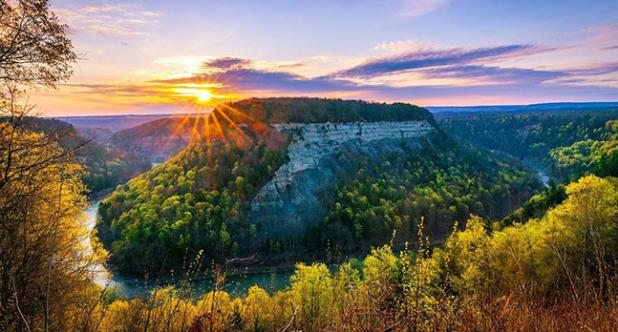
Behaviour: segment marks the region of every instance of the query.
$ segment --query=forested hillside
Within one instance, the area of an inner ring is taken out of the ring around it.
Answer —
[[[437,239],[443,239],[457,221],[463,225],[472,213],[490,218],[503,218],[514,210],[541,187],[535,176],[520,166],[514,166],[473,148],[458,144],[437,130],[425,138],[399,139],[403,132],[392,133],[396,138],[364,143],[362,148],[347,149],[345,144],[333,152],[332,163],[346,173],[331,179],[335,185],[333,194],[324,191],[319,197],[326,208],[326,215],[305,234],[284,233],[275,237],[267,234],[281,233],[278,225],[285,225],[285,220],[266,220],[249,212],[256,194],[288,160],[287,145],[292,138],[260,121],[238,124],[229,121],[234,111],[219,109],[208,119],[202,118],[193,142],[170,160],[119,188],[100,205],[99,235],[111,252],[111,263],[125,273],[179,269],[189,260],[197,256],[222,262],[227,258],[258,253],[256,260],[277,263],[279,257],[294,260],[303,257],[323,258],[335,251],[344,255],[366,253],[371,246],[389,241],[395,230],[398,245],[415,237],[418,223],[424,218],[429,233]],[[289,119],[309,105],[321,106],[315,110],[307,107],[299,120],[317,119],[349,108],[350,119],[359,120],[359,115],[376,120],[384,119],[425,120],[431,116],[427,111],[404,105],[386,105],[342,100],[302,99],[277,99],[273,110],[268,109],[268,104],[260,104],[267,118]],[[309,172],[298,179],[285,177],[280,180],[287,184],[275,190],[289,193],[291,200],[299,200],[297,191],[316,185]],[[316,172],[332,172],[320,160],[324,146],[306,166],[303,161],[294,161],[301,170],[316,162]],[[302,223],[308,223],[309,216],[297,213],[294,217]],[[143,125],[142,129],[159,127],[166,119],[155,123]],[[304,149],[309,144],[318,144],[319,137],[314,137],[316,143],[302,143],[294,149]],[[330,135],[324,126],[315,135]],[[289,223],[294,232],[301,232],[302,228]],[[291,189],[290,182],[300,181],[297,189]],[[361,127],[352,126],[352,139]],[[348,135],[332,128],[333,135]],[[292,204],[282,200],[267,204]]]
[[[146,159],[133,153],[126,152],[121,149],[105,146],[79,134],[72,125],[60,120],[28,117],[19,120],[30,130],[44,133],[58,142],[63,149],[75,155],[76,159],[84,168],[83,181],[89,192],[94,193],[103,190],[112,188],[123,183],[150,168],[150,162]]]
[[[556,148],[549,152],[554,163],[553,170],[560,176],[573,176],[577,177],[591,172],[601,176],[618,176],[618,120],[611,120],[606,122],[604,127],[598,128],[602,133],[597,139],[582,139],[570,145]]]
[[[218,107],[224,111],[229,111],[229,115],[235,122],[258,121],[269,123],[309,123],[332,122],[349,122],[360,121],[365,122],[388,121],[423,120],[434,123],[433,116],[426,109],[406,103],[372,103],[360,100],[350,100],[319,98],[251,98]]]
[[[199,136],[196,132],[200,132],[206,127],[205,118],[201,116],[188,116],[183,118],[173,117],[155,120],[116,132],[109,139],[110,145],[122,149],[144,156],[155,162],[160,162],[164,161],[178,152],[188,144],[194,137]]]
[[[364,252],[370,248],[393,240],[400,244],[416,237],[418,223],[423,219],[426,232],[435,240],[440,240],[451,231],[456,221],[463,225],[471,215],[483,216],[489,220],[503,218],[518,207],[541,187],[535,176],[521,166],[514,166],[471,147],[455,143],[450,140],[436,140],[414,153],[389,155],[383,163],[370,164],[360,160],[361,165],[352,176],[353,180],[340,188],[330,211],[324,222],[314,228],[306,239],[313,250],[321,252],[329,250],[348,252]]]
[[[206,258],[220,260],[240,254],[241,246],[245,248],[255,240],[256,227],[242,215],[250,199],[255,193],[285,161],[285,138],[281,137],[277,145],[270,145],[255,136],[249,145],[240,147],[230,140],[243,139],[252,132],[245,131],[241,134],[229,127],[224,140],[216,139],[194,142],[168,161],[122,186],[101,203],[99,211],[101,222],[98,226],[100,238],[112,250],[111,262],[127,272],[140,272],[154,270],[158,268],[182,268],[183,260],[192,259],[201,251]]]
[[[440,124],[447,132],[462,140],[487,149],[505,152],[518,158],[540,164],[548,169],[553,176],[560,178],[576,177],[592,172],[602,175],[616,175],[617,146],[618,118],[618,111],[608,111],[602,112],[592,111],[570,112],[565,110],[558,112],[534,113],[491,113],[487,114],[479,113],[458,115],[454,114],[441,119]]]

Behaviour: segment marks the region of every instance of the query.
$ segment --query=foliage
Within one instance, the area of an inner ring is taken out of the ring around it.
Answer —
[[[603,135],[597,140],[590,139],[578,141],[571,145],[557,148],[550,151],[550,155],[554,162],[556,171],[559,175],[573,175],[577,177],[592,172],[601,176],[618,176],[618,120],[611,120],[606,122]]]
[[[548,211],[547,216],[491,232],[480,217],[472,216],[464,230],[455,230],[442,247],[429,252],[420,229],[418,248],[412,254],[405,249],[397,256],[388,245],[376,248],[359,264],[353,261],[342,264],[333,271],[322,264],[299,264],[288,288],[270,294],[257,287],[252,287],[246,296],[234,298],[221,290],[205,294],[196,302],[188,301],[179,290],[164,289],[150,297],[128,301],[119,300],[106,307],[106,314],[92,317],[106,330],[162,329],[167,320],[171,331],[179,331],[189,325],[189,331],[229,330],[266,331],[280,330],[329,331],[357,330],[434,331],[574,330],[582,326],[595,330],[610,330],[617,322],[616,284],[617,260],[614,254],[618,245],[618,179],[587,176],[565,187],[568,198]]]
[[[84,241],[90,235],[80,217],[86,205],[85,199],[81,194],[84,189],[80,179],[82,172],[80,166],[72,161],[70,155],[44,134],[31,132],[24,128],[18,118],[13,121],[0,123],[0,318],[0,330],[41,330],[46,327],[52,330],[64,330],[69,322],[81,320],[99,291],[91,284],[91,272],[96,266],[104,263],[106,253],[93,237],[92,248]]]
[[[455,221],[465,222],[472,213],[493,219],[505,217],[529,197],[540,185],[533,175],[521,168],[511,166],[500,160],[478,150],[466,146],[445,144],[441,146],[427,145],[419,151],[388,156],[384,163],[376,165],[361,162],[361,167],[353,176],[354,180],[339,190],[325,222],[315,227],[309,234],[307,240],[309,247],[316,251],[329,250],[348,252],[367,250],[369,246],[387,242],[394,232],[401,243],[415,237],[417,222],[424,217],[426,229],[431,236],[438,239],[443,238],[451,229]]]
[[[548,168],[552,175],[561,178],[576,178],[581,175],[593,172],[603,176],[615,174],[616,165],[617,127],[618,112],[614,111],[584,112],[501,114],[497,113],[456,115],[442,119],[440,123],[444,130],[463,140],[487,149],[505,152],[520,159],[532,160]]]
[[[8,98],[7,91],[14,88],[20,89],[36,85],[55,87],[58,83],[68,79],[72,73],[72,64],[77,58],[72,48],[72,43],[66,34],[67,27],[59,22],[58,18],[49,8],[49,0],[24,0],[14,1],[0,0],[0,98]]]
[[[42,133],[31,132],[24,124],[24,118],[33,108],[20,103],[28,89],[40,86],[53,87],[69,78],[72,64],[76,58],[70,39],[66,35],[66,28],[50,10],[48,0],[26,0],[12,1],[0,0],[0,115],[8,118],[0,123],[0,331],[55,331],[70,330],[80,326],[87,330],[90,313],[98,304],[99,289],[91,283],[92,271],[105,262],[105,252],[95,239],[91,242],[84,241],[90,235],[80,217],[85,206],[84,188],[80,180],[82,170],[72,157],[73,152],[60,148],[55,140]]]
[[[553,182],[550,182],[549,186],[544,189],[541,193],[533,196],[519,208],[500,222],[501,226],[505,225],[509,226],[515,223],[523,223],[530,219],[543,217],[547,210],[563,202],[566,198],[566,189],[564,185],[557,185]]]
[[[248,147],[239,147],[233,143],[236,136],[229,136],[224,140],[217,139],[196,141],[167,162],[121,186],[100,205],[99,213],[101,220],[98,226],[101,238],[112,252],[112,262],[127,272],[159,271],[182,268],[183,259],[192,259],[199,251],[204,250],[206,260],[214,259],[221,262],[227,257],[239,254],[255,245],[256,230],[249,220],[242,218],[243,213],[252,197],[263,184],[269,180],[274,172],[286,159],[285,150],[271,148],[258,138]]]
[[[22,119],[24,126],[33,131],[45,133],[49,137],[57,141],[64,150],[70,151],[75,155],[75,159],[84,167],[83,180],[89,193],[93,193],[112,188],[123,183],[150,168],[150,163],[145,157],[119,149],[97,143],[80,135],[73,126],[60,120],[31,117],[26,117]],[[0,118],[0,122],[8,120],[10,118]]]
[[[318,98],[250,98],[219,107],[220,111],[228,113],[231,118],[238,122],[244,122],[248,119],[252,121],[262,121],[268,123],[283,123],[348,122],[363,121],[361,122],[423,120],[435,123],[432,115],[424,108],[404,103],[395,103],[391,104],[381,103],[370,103],[359,100],[349,100]],[[228,108],[236,111],[229,112]]]

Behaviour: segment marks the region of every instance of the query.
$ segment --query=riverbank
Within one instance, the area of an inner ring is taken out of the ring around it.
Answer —
[[[156,280],[149,280],[143,277],[139,278],[124,277],[114,273],[103,266],[97,266],[93,274],[93,281],[99,286],[113,288],[121,294],[128,297],[138,296],[147,294],[152,289],[163,286],[172,286],[184,288],[191,288],[191,292],[196,298],[213,289],[215,278],[207,273],[203,273],[189,278],[180,277],[176,278],[167,277]],[[231,294],[244,296],[250,287],[256,285],[270,292],[279,290],[288,286],[290,277],[295,269],[293,265],[288,266],[249,268],[238,268],[225,270],[220,272],[225,278],[225,282],[218,287]],[[95,228],[99,204],[110,192],[92,197],[97,197],[85,211],[87,228],[90,232]]]

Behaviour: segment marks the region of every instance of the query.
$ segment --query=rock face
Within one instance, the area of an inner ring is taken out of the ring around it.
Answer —
[[[274,125],[275,129],[292,135],[288,151],[289,162],[278,169],[272,180],[260,189],[252,202],[249,217],[259,225],[260,235],[265,238],[275,239],[295,237],[299,238],[303,236],[308,226],[314,225],[324,219],[328,207],[326,202],[331,201],[342,181],[346,181],[358,166],[366,162],[379,163],[384,160],[384,156],[394,153],[412,153],[420,147],[420,140],[436,130],[427,121],[405,121],[403,122],[382,122],[283,124]]]

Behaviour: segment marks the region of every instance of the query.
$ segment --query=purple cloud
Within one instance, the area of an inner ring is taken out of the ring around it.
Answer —
[[[250,64],[251,60],[247,59],[232,57],[223,57],[204,62],[203,66],[206,68],[227,69],[239,68],[244,67]]]
[[[553,84],[541,84],[533,86],[525,83],[517,84],[495,84],[476,86],[423,86],[398,88],[381,86],[375,88],[365,93],[367,99],[416,102],[423,105],[442,104],[457,104],[472,98],[479,97],[483,99],[489,96],[496,104],[504,103],[500,100],[510,100],[511,102],[519,100],[523,103],[545,102],[552,101],[615,101],[618,94],[618,88],[601,86],[592,86]]]
[[[504,84],[511,83],[519,83],[536,84],[570,75],[566,72],[554,71],[546,71],[530,69],[516,68],[506,68],[477,65],[465,65],[463,66],[446,66],[430,68],[421,70],[424,75],[433,78],[484,78],[489,80],[493,83],[500,83]]]
[[[173,84],[211,82],[218,82],[226,86],[221,90],[254,94],[266,93],[275,94],[318,94],[342,92],[348,95],[361,94],[373,95],[378,99],[386,98],[392,100],[400,99],[409,100],[415,96],[421,98],[437,96],[441,93],[460,95],[471,94],[475,91],[487,93],[505,93],[519,89],[529,89],[533,86],[540,91],[558,91],[558,86],[567,84],[581,75],[594,76],[618,70],[618,64],[614,63],[585,68],[555,71],[520,68],[507,68],[478,64],[480,62],[537,53],[548,49],[526,45],[512,45],[508,46],[471,50],[453,49],[455,50],[418,52],[395,58],[383,59],[379,63],[375,60],[329,75],[318,77],[307,77],[291,73],[280,67],[275,70],[263,70],[250,67],[252,60],[233,58],[221,58],[210,61],[210,68],[217,67],[222,69],[215,73],[205,72],[188,77],[158,81],[158,83]],[[458,78],[475,79],[478,83],[467,86],[439,85],[423,86],[391,86],[387,83],[370,85],[348,79],[347,77],[355,77],[363,73],[376,75],[401,71],[412,70],[424,76],[429,80],[433,78]],[[560,91],[575,89],[562,87]],[[609,87],[606,91],[616,91]]]
[[[217,73],[201,73],[190,77],[155,81],[161,83],[176,84],[189,83],[212,82],[219,82],[236,90],[245,91],[255,90],[260,91],[270,90],[275,91],[300,92],[326,92],[358,89],[358,85],[348,80],[325,77],[309,78],[283,71],[270,71],[247,68],[236,68]]]
[[[575,69],[568,71],[572,74],[577,75],[602,75],[614,73],[618,72],[618,62],[611,63],[601,64],[585,68]]]
[[[275,66],[268,70],[254,68],[250,59],[228,57],[211,60],[204,64],[205,71],[191,76],[149,82],[143,85],[83,85],[74,87],[86,93],[93,91],[98,94],[115,95],[131,98],[157,94],[164,87],[168,88],[188,83],[216,82],[223,85],[214,92],[237,94],[244,96],[309,95],[317,96],[332,95],[383,101],[407,101],[427,104],[440,103],[460,103],[464,100],[489,97],[497,104],[502,97],[506,100],[528,99],[533,101],[564,100],[564,95],[574,101],[587,99],[614,100],[618,90],[611,81],[599,84],[600,75],[618,72],[618,66],[616,62],[586,67],[556,70],[498,67],[486,63],[541,52],[547,48],[523,45],[508,46],[467,50],[460,49],[423,51],[390,58],[367,61],[363,64],[333,74],[317,77],[307,77],[289,72],[285,66]],[[369,84],[351,78],[372,77],[407,71],[412,71],[421,77],[421,81],[411,82],[410,86],[389,85],[388,80],[377,84],[375,80]],[[472,79],[475,84],[431,84],[436,79]],[[427,85],[418,86],[425,80]]]
[[[548,50],[534,45],[508,45],[504,46],[472,49],[459,49],[437,50],[414,52],[396,56],[367,61],[359,65],[333,74],[333,76],[340,77],[362,77],[366,78],[410,70],[441,66],[469,64],[482,60],[495,60],[523,56],[542,52]]]

